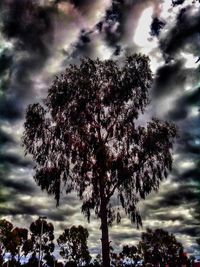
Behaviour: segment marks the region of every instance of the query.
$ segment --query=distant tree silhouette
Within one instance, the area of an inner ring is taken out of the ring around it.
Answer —
[[[127,258],[131,260],[132,261],[132,265],[130,266],[138,266],[138,262],[142,260],[139,254],[137,246],[131,245],[133,246],[126,245],[125,246],[124,245],[121,253],[120,253],[122,258],[127,259]]]
[[[183,248],[182,244],[178,242],[173,234],[170,234],[162,229],[150,230],[152,229],[147,229],[147,231],[142,233],[142,240],[139,242],[138,249],[143,259],[145,264],[151,264],[156,267],[157,266],[165,267],[167,263],[168,267],[174,267],[174,266],[178,267],[183,265],[181,264],[187,264],[188,259],[187,258],[183,252]]]
[[[9,248],[8,247],[10,242],[9,241],[11,236],[11,232],[13,228],[13,224],[10,222],[4,219],[0,220],[0,239],[1,251],[4,258],[6,252],[10,252]]]
[[[46,256],[49,260],[49,257],[54,250],[54,227],[52,223],[49,223],[45,220],[40,218],[35,221],[31,223],[30,227],[31,237],[30,239],[32,243],[33,248],[32,252],[33,251],[32,257],[31,257],[33,262],[36,262],[39,255],[40,243],[40,235],[41,237],[41,258],[45,258]],[[42,236],[41,235],[41,231],[42,225],[43,223],[43,227]]]
[[[16,266],[21,266],[20,261],[22,256],[27,256],[33,248],[28,245],[28,230],[24,228],[14,227],[12,223],[4,219],[3,219],[1,220],[0,221],[0,240],[2,255],[3,259],[5,257],[5,253],[10,253],[10,263],[12,263]]]
[[[74,226],[70,228],[66,228],[62,234],[61,234],[57,240],[57,242],[60,248],[60,255],[65,259],[74,261],[76,265],[81,266],[82,266],[82,263],[89,264],[91,257],[88,250],[87,241],[89,235],[87,229],[79,225],[78,227]],[[73,263],[69,263],[69,265],[71,264]]]
[[[42,190],[54,195],[58,206],[62,187],[66,187],[66,194],[75,189],[83,202],[82,211],[90,220],[90,212],[92,208],[101,221],[102,241],[102,258],[104,267],[110,267],[109,248],[109,240],[108,227],[115,219],[120,222],[120,212],[116,205],[112,206],[114,196],[133,222],[136,222],[138,226],[142,224],[140,216],[136,206],[140,198],[144,199],[153,190],[157,190],[162,179],[167,176],[172,164],[171,150],[176,132],[174,125],[154,119],[145,126],[138,126],[137,120],[140,113],[144,112],[145,107],[149,103],[148,90],[152,82],[152,74],[149,67],[149,59],[141,55],[134,55],[126,58],[125,63],[121,66],[113,60],[102,61],[98,60],[84,59],[79,66],[73,65],[67,68],[64,74],[56,78],[53,84],[49,89],[47,97],[42,104],[34,104],[29,106],[26,113],[25,130],[22,138],[26,153],[31,153],[36,164],[34,178]]]

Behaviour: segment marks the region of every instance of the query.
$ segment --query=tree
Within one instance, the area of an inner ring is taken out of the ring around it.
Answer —
[[[131,246],[125,245],[125,247],[124,245],[121,253],[120,253],[122,258],[126,259],[127,258],[131,260],[132,260],[132,265],[130,266],[138,266],[138,262],[141,261],[141,258],[138,252],[138,248],[137,247],[133,245]]]
[[[115,219],[120,222],[120,211],[112,206],[112,198],[117,198],[119,203],[133,222],[137,222],[138,227],[142,223],[136,205],[140,198],[144,199],[153,190],[157,190],[162,179],[167,176],[167,172],[171,169],[172,161],[171,150],[176,132],[175,126],[168,122],[164,122],[154,119],[145,126],[139,126],[136,122],[140,113],[143,113],[145,108],[149,101],[148,90],[152,83],[152,74],[149,67],[149,59],[141,55],[134,55],[126,58],[125,63],[121,66],[113,60],[104,61],[87,59],[83,59],[80,66],[72,65],[66,69],[64,74],[56,78],[49,90],[48,95],[42,104],[36,103],[28,107],[26,114],[25,129],[22,140],[26,153],[31,154],[36,164],[34,179],[42,189],[55,196],[58,206],[62,187],[66,187],[66,194],[75,189],[83,202],[82,211],[90,220],[90,212],[92,208],[101,221],[102,241],[102,252],[103,266],[110,267],[109,250],[109,241],[108,226]]]
[[[15,255],[17,258],[17,263],[20,264],[21,257],[23,256],[27,256],[30,251],[31,253],[32,247],[30,244],[28,238],[28,230],[24,228],[15,227],[11,232],[10,239],[10,241],[8,245],[10,251],[13,259],[14,259]]]
[[[57,240],[58,244],[60,248],[60,255],[64,258],[68,260],[72,259],[76,264],[76,265],[81,266],[82,262],[83,263],[89,264],[91,257],[88,250],[87,241],[89,234],[87,229],[79,225],[78,227],[74,226],[70,228],[66,228],[62,234],[61,234]]]
[[[13,228],[13,224],[5,219],[1,219],[3,220],[0,220],[0,241],[1,249],[3,257],[4,257],[6,252],[10,252],[9,248],[8,247],[10,242],[9,242],[11,234],[11,232]]]
[[[3,259],[5,257],[5,253],[10,253],[11,259],[14,265],[19,266],[21,266],[20,261],[22,256],[26,256],[31,252],[32,248],[30,245],[28,237],[28,230],[24,228],[14,227],[13,224],[8,221],[4,219],[3,219],[1,220],[0,221],[0,239],[2,255]]]
[[[139,243],[138,248],[143,259],[145,264],[149,263],[153,265],[154,266],[159,266],[163,267],[167,265],[166,264],[170,267],[177,266],[182,266],[183,263],[187,263],[187,258],[186,260],[185,255],[183,252],[183,248],[182,244],[178,242],[173,234],[170,234],[162,229],[150,230],[152,229],[147,229],[147,231],[142,233],[142,239]]]
[[[43,256],[48,258],[49,260],[49,257],[54,250],[54,242],[53,244],[54,236],[54,227],[52,223],[49,223],[45,220],[40,218],[35,221],[31,223],[30,227],[31,237],[30,239],[33,245],[33,253],[31,258],[32,262],[36,262],[37,260],[36,256],[38,253],[38,259],[39,257],[43,259]],[[40,249],[40,241],[41,243],[41,252]]]

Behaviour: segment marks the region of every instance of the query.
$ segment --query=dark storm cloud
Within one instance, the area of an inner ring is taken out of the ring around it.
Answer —
[[[5,95],[1,97],[0,98],[0,118],[6,120],[12,121],[13,120],[19,119],[22,117],[23,113],[23,109],[22,100],[20,104],[19,100],[20,101],[19,99],[12,97],[11,98],[6,95]],[[17,100],[18,102],[16,102]]]
[[[65,210],[59,210],[59,213],[57,209],[54,209],[49,212],[49,211],[48,209],[46,216],[47,214],[48,218],[54,221],[62,221],[62,222],[66,220],[67,219],[69,220],[71,218],[77,213],[78,209],[76,207],[70,208],[72,207],[69,207]]]
[[[181,153],[183,155],[189,155],[190,157],[192,156],[195,158],[193,159],[198,158],[200,151],[200,131],[198,121],[199,123],[199,119],[198,117],[192,120],[193,124],[193,126],[191,122],[187,121],[184,123],[183,124],[183,131],[182,135],[179,140],[178,147],[179,153]]]
[[[95,39],[101,37],[105,40],[107,44],[113,48],[113,55],[118,56],[121,51],[121,47],[117,44],[121,37],[120,31],[122,34],[123,30],[121,29],[122,23],[122,18],[121,14],[124,10],[125,5],[124,1],[112,1],[111,5],[106,11],[105,9],[105,14],[102,20],[101,20],[89,30],[83,29],[81,30],[77,41],[73,45],[73,50],[71,54],[67,59],[68,62],[70,58],[75,60],[80,58],[87,57],[96,58],[96,50]],[[81,5],[81,1],[72,1],[75,6],[80,9],[86,5]],[[88,9],[92,9],[92,5],[88,5]],[[66,59],[63,63],[66,64]]]
[[[198,205],[197,202],[198,198],[198,194],[196,190],[196,186],[194,183],[193,185],[184,180],[184,176],[179,175],[179,181],[178,185],[174,188],[170,188],[170,190],[166,190],[161,194],[158,196],[160,197],[146,203],[145,204],[145,209],[143,209],[141,214],[143,219],[153,218],[153,219],[161,221],[176,220],[184,221],[186,220],[182,214],[176,213],[171,214],[170,212],[171,210],[175,210],[180,207],[185,205],[189,205],[194,209],[194,213],[196,213]],[[169,209],[169,213],[165,211]]]
[[[157,17],[154,17],[151,24],[150,29],[151,31],[150,32],[152,36],[159,36],[160,32],[166,24],[166,22]]]
[[[160,215],[158,210],[158,214],[157,212],[155,216],[154,214],[155,217],[153,218],[155,218],[159,221],[167,221],[165,220],[172,221],[185,221],[185,219],[184,215],[178,214],[172,214],[168,213],[166,217],[166,210],[164,213],[160,213]]]
[[[186,1],[184,0],[172,0],[172,5],[174,6],[181,5]]]
[[[193,226],[187,226],[186,224],[186,226],[182,228],[178,227],[176,230],[176,233],[178,233],[191,236],[195,237],[199,236],[200,232],[200,228],[197,228]]]
[[[6,188],[7,191],[11,192],[12,195],[17,194],[23,194],[23,195],[28,193],[30,195],[34,195],[35,191],[36,193],[35,187],[34,189],[32,182],[31,184],[27,177],[27,179],[25,180],[20,179],[22,178],[16,177],[15,180],[13,180],[8,177],[2,177],[1,180],[1,186],[5,188]]]
[[[71,57],[77,59],[85,56],[93,58],[97,57],[96,56],[96,46],[94,42],[96,38],[102,38],[106,45],[110,47],[113,51],[113,56],[119,56],[124,50],[124,43],[126,39],[131,39],[130,31],[129,27],[131,23],[132,25],[131,30],[133,31],[136,25],[139,18],[139,15],[146,6],[150,3],[156,3],[156,1],[146,0],[142,2],[137,0],[112,0],[110,7],[105,10],[105,14],[101,20],[96,23],[92,28],[88,30],[82,29],[79,36],[78,41],[74,44],[74,48]],[[157,32],[164,26],[164,22],[159,19],[156,26],[155,23],[152,27],[152,31]],[[74,6],[82,10],[82,6],[78,3]],[[92,8],[91,2],[87,8],[88,10]],[[134,21],[132,16],[134,13]],[[83,9],[84,11],[84,4]],[[157,28],[160,27],[160,29]]]
[[[111,7],[107,10],[105,16],[104,21],[98,22],[100,23],[96,26],[99,27],[100,32],[103,30],[105,37],[106,42],[111,46],[115,46],[118,42],[122,36],[124,28],[123,29],[124,21],[124,17],[126,12],[125,7],[125,1],[112,1]]]
[[[1,181],[3,187],[6,188],[7,192],[5,197],[7,205],[0,207],[0,214],[7,215],[16,216],[20,215],[27,216],[46,216],[50,219],[54,221],[64,221],[68,218],[72,218],[73,216],[77,214],[79,207],[74,206],[73,208],[69,206],[65,209],[59,209],[54,206],[50,205],[50,209],[48,204],[43,197],[43,202],[39,198],[43,196],[38,191],[36,186],[35,188],[27,177],[27,180],[23,179],[16,180],[14,181],[7,178]],[[21,196],[28,197],[34,197],[38,194],[38,202],[36,198],[31,202],[23,199]]]
[[[126,240],[126,242],[129,242],[139,239],[141,234],[138,232],[134,231],[134,232],[129,229],[129,231],[125,232],[115,232],[111,233],[111,240],[113,239],[119,245],[123,244],[124,240]],[[134,226],[133,227],[134,229]]]
[[[14,144],[16,142],[14,141],[12,136],[8,134],[4,131],[1,129],[0,130],[0,145],[5,144],[3,145],[10,143]]]
[[[17,42],[18,47],[23,48],[21,49],[31,50],[32,52],[41,54],[41,56],[45,56],[48,54],[47,41],[51,41],[51,33],[52,27],[51,14],[52,10],[50,8],[38,6],[37,1],[29,0],[31,1],[21,0],[16,0],[8,1],[4,0],[3,11],[3,19],[2,17],[3,24],[2,31],[8,39],[15,38]]]
[[[24,105],[26,101],[33,93],[33,86],[32,75],[40,71],[43,67],[50,53],[50,44],[52,44],[53,32],[53,16],[56,10],[52,7],[40,6],[38,1],[14,0],[9,1],[5,0],[1,4],[1,12],[0,12],[2,23],[1,29],[4,37],[13,43],[12,54],[11,54],[6,50],[2,53],[0,59],[2,63],[0,71],[1,73],[8,69],[10,73],[9,82],[6,89],[0,99],[0,117],[9,120],[13,120],[21,118],[24,113]]]
[[[136,17],[137,12],[134,8],[139,6],[144,3],[149,1],[143,1],[143,3],[140,2],[142,1],[132,0],[112,0],[111,6],[106,10],[104,18],[100,21],[98,22],[96,26],[99,31],[103,36],[108,46],[112,47],[117,50],[119,46],[121,41],[131,33],[127,33],[127,31],[126,26],[132,14],[134,14],[136,19],[137,15]],[[131,28],[134,29],[134,23]]]
[[[180,178],[182,178],[180,179],[186,182],[189,181],[199,181],[200,173],[200,168],[199,168],[200,166],[199,166],[195,169],[188,170],[183,173]]]
[[[183,88],[184,85],[187,77],[188,72],[184,68],[184,61],[180,60],[176,60],[178,61],[171,62],[162,66],[163,67],[158,68],[158,69],[155,76],[154,83],[152,91],[153,95],[154,98],[158,98],[163,97],[172,93],[178,89],[176,88]]]
[[[41,206],[37,206],[37,205],[32,206],[29,204],[25,204],[24,202],[24,204],[20,202],[16,203],[18,205],[16,205],[12,208],[7,208],[7,214],[12,216],[21,215],[29,215],[33,216],[34,215],[39,215],[37,216],[41,215],[40,213],[38,214],[39,209],[40,211]]]
[[[10,67],[12,63],[13,57],[13,56],[12,52],[8,49],[4,49],[0,54],[0,75],[1,77],[4,73],[5,74],[6,71],[9,70]]]
[[[183,180],[183,184],[181,185],[173,191],[171,189],[170,191],[165,193],[165,195],[163,195],[161,199],[159,199],[156,203],[157,207],[168,208],[182,205],[187,203],[191,203],[191,204],[196,202],[196,198],[197,196],[195,192],[194,191],[194,187],[190,187],[185,184]],[[167,218],[167,215],[166,216]]]
[[[195,14],[191,12],[192,6],[187,6],[189,7],[182,8],[177,16],[175,25],[169,31],[165,37],[160,40],[160,47],[161,49],[164,53],[173,57],[178,51],[186,45],[186,44],[190,46],[190,47],[191,52],[195,52],[195,49],[197,54],[198,52],[199,44],[198,40],[200,31],[200,14],[199,9]]]
[[[6,153],[6,151],[2,151],[0,154],[0,162],[3,164],[14,167],[32,167],[33,163],[25,159],[20,156],[16,155],[17,154]]]
[[[200,87],[199,87],[194,90],[189,90],[189,91],[185,93],[184,91],[183,96],[179,97],[175,102],[173,109],[169,112],[168,117],[170,119],[172,119],[176,121],[184,119],[186,119],[190,111],[191,107],[196,106],[200,103]],[[184,74],[183,75],[184,77]]]
[[[93,36],[93,30],[89,31],[82,29],[80,32],[80,34],[77,41],[73,46],[74,46],[73,51],[70,56],[73,59],[79,59],[85,57],[93,57],[95,51],[94,50],[93,39],[92,34]],[[67,62],[65,60],[64,62],[65,66]],[[69,60],[68,58],[67,60]]]
[[[87,5],[91,4],[91,0],[69,0],[69,2],[73,4],[76,8],[78,8],[82,10],[83,8],[89,6]],[[95,3],[95,0],[94,1]]]

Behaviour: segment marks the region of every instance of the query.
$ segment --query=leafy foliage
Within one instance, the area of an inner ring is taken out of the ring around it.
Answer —
[[[160,229],[152,230],[147,228],[147,232],[142,233],[141,241],[135,246],[124,245],[122,251],[117,254],[111,246],[110,253],[112,266],[124,266],[131,267],[140,266],[143,261],[143,266],[157,266],[164,267],[167,265],[170,267],[188,266],[187,267],[193,266],[194,259],[192,256],[189,260],[186,253],[184,253],[182,244],[177,241],[174,235]],[[0,263],[2,267],[7,266],[5,259],[5,253],[9,252],[11,256],[9,262],[9,266],[17,267],[21,266],[28,267],[38,267],[38,261],[37,250],[35,244],[29,245],[24,249],[27,241],[32,242],[34,235],[38,236],[41,220],[39,219],[31,223],[32,232],[31,232],[24,228],[14,227],[12,223],[4,219],[0,220]],[[98,267],[102,266],[102,259],[101,255],[97,255],[95,259],[91,260],[87,244],[88,234],[89,236],[87,229],[79,225],[78,227],[74,226],[65,229],[63,233],[59,237],[57,241],[60,250],[60,254],[67,262],[65,266],[82,266],[83,262],[87,267]],[[43,251],[41,266],[58,267],[64,267],[63,263],[59,262],[52,253],[54,252],[55,247]],[[53,225],[44,220],[44,231],[52,233]],[[17,250],[20,256],[23,255],[28,256],[29,260],[27,264],[22,264],[19,260]],[[14,245],[16,246],[14,250]]]
[[[60,248],[60,254],[61,256],[69,261],[70,259],[74,261],[78,266],[82,266],[80,265],[85,262],[87,264],[90,262],[91,258],[88,248],[87,243],[87,239],[89,235],[87,229],[79,225],[78,227],[74,226],[70,228],[66,228],[62,234],[59,237],[57,241]]]
[[[139,252],[137,246],[131,245],[133,246],[126,245],[125,246],[124,245],[121,253],[121,257],[125,259],[127,258],[131,260],[133,266],[137,266],[138,262],[141,261],[141,255],[140,257]]]
[[[32,249],[32,246],[29,245],[28,234],[28,230],[24,228],[15,227],[14,229],[13,225],[10,222],[4,219],[3,219],[1,220],[0,221],[0,237],[1,249],[3,253],[3,256],[5,256],[5,253],[10,253],[12,260],[16,261],[15,260],[15,257],[17,257],[17,261],[19,262],[22,256],[26,256]]]
[[[181,243],[178,242],[173,234],[170,234],[162,229],[150,230],[152,229],[147,229],[147,231],[143,233],[142,234],[142,239],[139,244],[138,248],[142,257],[144,260],[145,264],[149,263],[155,266],[159,263],[162,264],[159,266],[165,266],[167,263],[169,267],[177,266],[181,266],[181,264],[186,264],[187,258],[188,257],[185,258],[183,251],[183,247]]]
[[[172,161],[170,151],[176,132],[174,125],[154,119],[148,123],[147,127],[137,126],[134,121],[138,118],[139,113],[143,111],[148,102],[148,92],[152,79],[147,57],[139,55],[128,56],[123,66],[119,67],[117,62],[111,60],[105,61],[84,59],[79,67],[72,64],[60,78],[56,78],[53,84],[49,89],[48,95],[43,105],[37,104],[30,105],[27,110],[23,142],[26,152],[32,154],[36,164],[36,172],[34,178],[42,189],[55,196],[58,205],[62,185],[65,185],[67,193],[74,189],[78,191],[80,197],[83,201],[82,211],[90,218],[90,209],[95,209],[96,215],[100,214],[101,193],[100,192],[101,182],[104,186],[104,194],[107,205],[115,192],[120,203],[132,220],[141,225],[141,220],[135,205],[140,197],[144,199],[152,190],[157,190],[160,182],[171,168]],[[120,213],[117,214],[108,206],[111,223],[115,218],[120,222]]]
[[[149,59],[141,55],[134,55],[126,58],[123,66],[112,60],[103,61],[87,59],[83,59],[80,66],[72,65],[66,69],[65,73],[55,79],[53,84],[49,89],[47,97],[41,105],[37,103],[29,106],[26,113],[25,130],[23,136],[23,144],[25,148],[25,152],[31,154],[36,164],[34,178],[41,188],[54,196],[58,206],[61,194],[61,189],[65,187],[66,193],[76,190],[82,202],[82,212],[90,219],[91,208],[101,220],[103,265],[109,267],[109,249],[108,226],[115,220],[120,223],[120,204],[133,223],[134,221],[139,227],[142,223],[136,204],[140,199],[144,199],[152,190],[158,190],[160,182],[168,173],[172,165],[171,151],[176,133],[176,129],[173,124],[154,119],[145,126],[139,126],[136,122],[140,113],[144,112],[145,107],[149,103],[148,90],[152,82],[152,74],[149,67]],[[112,205],[114,196],[118,201],[118,205]]]
[[[31,223],[30,227],[31,237],[30,239],[33,245],[33,249],[34,253],[38,253],[39,256],[40,240],[40,236],[41,238],[41,249],[43,255],[44,253],[44,257],[47,255],[51,254],[54,250],[54,242],[53,244],[54,236],[54,227],[52,223],[49,223],[45,220],[40,218],[35,221]],[[42,237],[41,234],[41,228],[43,228],[42,233]]]

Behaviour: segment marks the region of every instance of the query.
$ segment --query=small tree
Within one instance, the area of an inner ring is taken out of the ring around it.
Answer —
[[[126,245],[124,246],[123,247],[121,254],[120,252],[121,257],[125,258],[123,259],[127,259],[127,258],[131,260],[132,262],[131,266],[138,266],[138,262],[141,261],[141,258],[138,252],[138,248],[137,247],[133,245],[131,246]]]
[[[16,255],[18,264],[19,264],[22,256],[26,256],[31,252],[32,248],[30,245],[28,238],[28,230],[24,228],[15,227],[12,231],[11,233],[10,248],[11,254],[13,259]]]
[[[147,231],[142,233],[142,240],[139,242],[138,249],[143,259],[145,264],[151,264],[154,266],[166,266],[167,263],[169,267],[179,266],[186,261],[183,251],[183,247],[181,243],[178,242],[173,234],[169,234],[168,232],[161,229],[151,230],[152,229],[147,229]]]
[[[13,224],[10,222],[4,219],[3,219],[1,220],[0,221],[0,241],[1,249],[3,257],[4,257],[6,252],[10,252],[9,246],[11,238],[11,233],[13,228]]]
[[[64,258],[68,260],[72,259],[79,267],[83,263],[89,264],[91,257],[88,250],[87,241],[89,235],[87,229],[79,225],[78,227],[74,226],[70,228],[66,228],[62,234],[61,234],[57,240],[58,244],[60,248],[60,255]]]
[[[50,256],[51,254],[54,250],[54,242],[53,244],[54,236],[54,227],[52,223],[49,223],[45,220],[40,218],[35,221],[31,223],[30,227],[31,237],[30,239],[32,243],[33,247],[33,253],[31,258],[33,262],[37,261],[36,256],[37,255],[41,258],[42,258],[46,256]],[[41,252],[40,249],[40,242],[41,244]],[[42,228],[42,232],[41,230]]]
[[[5,257],[5,252],[10,253],[11,259],[11,260],[16,266],[20,266],[20,261],[22,256],[26,256],[31,252],[32,248],[30,245],[28,237],[28,230],[24,228],[14,227],[13,224],[8,221],[4,219],[3,219],[1,220],[0,221],[0,242],[1,246],[2,256]]]
[[[141,218],[135,206],[140,198],[144,198],[153,190],[157,190],[162,179],[167,176],[172,164],[171,150],[176,131],[174,125],[154,119],[145,126],[138,126],[136,121],[148,103],[148,90],[152,82],[152,76],[149,66],[149,59],[141,55],[135,55],[126,58],[124,65],[120,66],[113,60],[102,61],[98,60],[84,59],[79,66],[71,65],[60,78],[56,78],[53,84],[49,89],[48,95],[43,104],[34,104],[29,106],[26,114],[25,129],[23,137],[23,143],[26,153],[30,153],[36,163],[36,172],[34,178],[42,190],[54,195],[58,205],[59,203],[61,189],[64,185],[68,194],[73,189],[78,192],[79,197],[83,201],[82,210],[89,220],[91,209],[94,209],[96,214],[101,220],[102,242],[102,258],[104,267],[110,267],[108,226],[115,218],[120,222],[120,213],[112,205],[112,198],[116,197],[133,222],[141,226]]]

